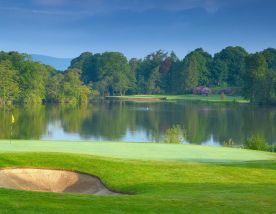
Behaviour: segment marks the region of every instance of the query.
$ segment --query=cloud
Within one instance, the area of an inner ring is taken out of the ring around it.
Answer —
[[[56,6],[63,5],[68,1],[64,0],[33,0],[34,4],[38,5],[47,6]]]
[[[168,10],[184,10],[193,8],[198,7],[203,8],[207,10],[212,10],[220,5],[220,2],[223,2],[227,0],[26,0],[23,5],[22,0],[6,1],[0,0],[1,6],[5,7],[26,9],[39,11],[40,10],[59,10],[72,11],[83,12],[83,11],[92,13],[97,12],[106,12],[123,10],[140,11],[144,11],[153,9]]]
[[[125,10],[136,12],[142,12],[150,10],[177,11],[181,11],[196,8],[201,8],[209,12],[213,12],[216,11],[222,7],[233,5],[243,2],[248,2],[249,0],[181,0],[27,0],[22,3],[22,0],[6,1],[0,0],[0,9],[5,10],[13,10],[25,12],[29,12],[37,14],[48,15],[92,15],[102,13],[106,14],[120,11]],[[250,0],[255,1],[257,0]]]

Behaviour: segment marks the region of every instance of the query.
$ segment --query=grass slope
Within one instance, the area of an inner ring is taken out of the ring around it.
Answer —
[[[138,100],[140,99],[144,101],[147,99],[151,100],[152,99],[159,99],[166,98],[166,100],[194,100],[210,102],[235,102],[233,101],[240,103],[248,103],[250,102],[246,100],[239,96],[226,96],[225,94],[224,100],[221,100],[221,99],[220,95],[212,95],[208,96],[200,95],[131,95],[129,96],[113,96],[114,98],[126,100],[130,100],[132,99],[136,101],[140,101]]]
[[[128,160],[116,159],[74,154],[28,153],[2,153],[0,157],[0,167],[26,167],[49,168],[75,170],[92,174],[99,176],[108,187],[115,190],[134,194],[122,196],[97,196],[31,192],[0,189],[0,207],[1,213],[16,214],[49,213],[53,214],[58,213],[206,213],[272,213],[276,213],[276,161],[265,161],[225,164],[190,163],[169,161],[169,162]]]
[[[275,154],[271,153],[249,150],[237,149],[222,147],[191,145],[175,145],[152,143],[132,143],[110,142],[92,142],[70,141],[38,141],[34,140],[26,141],[18,140],[10,142],[6,140],[0,140],[0,152],[55,152],[70,153],[87,154],[100,156],[130,159],[151,160],[174,160],[181,161],[204,162],[232,162],[243,161],[266,160],[275,159]]]
[[[62,213],[188,213],[251,213],[276,213],[276,163],[275,154],[269,153],[226,148],[185,145],[146,144],[128,143],[64,142],[30,141],[15,141],[10,145],[8,141],[0,141],[0,168],[13,167],[27,167],[61,169],[74,170],[99,176],[106,186],[116,191],[130,193],[130,195],[119,196],[101,196],[31,192],[0,189],[0,214],[18,214],[49,213],[53,214]],[[72,153],[52,153],[53,151]]]

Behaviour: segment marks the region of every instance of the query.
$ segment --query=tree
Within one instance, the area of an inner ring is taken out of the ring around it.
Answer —
[[[20,73],[20,77],[21,97],[22,101],[26,103],[41,103],[46,97],[46,88],[45,88],[47,80],[48,80],[50,72],[52,71],[52,67],[46,66],[37,62],[30,61],[26,61],[22,66]]]
[[[18,78],[18,73],[12,66],[11,62],[7,60],[0,62],[0,102],[6,104],[8,100],[9,101],[16,101],[19,96],[20,91],[19,87]]]
[[[140,93],[161,93],[170,91],[171,87],[171,79],[172,71],[173,67],[177,60],[178,60],[176,56],[173,52],[170,55],[160,50],[146,56],[141,62],[136,72],[135,71],[137,82],[137,88]]]
[[[115,93],[119,93],[120,96],[125,95],[127,89],[129,88],[130,82],[126,74],[125,76],[122,72],[118,72],[113,74],[113,80],[111,86],[113,90]]]
[[[244,82],[243,91],[245,98],[250,99],[250,101],[255,102],[268,102],[269,100],[269,90],[267,82],[268,66],[266,62],[265,58],[262,54],[258,53],[250,55],[245,59],[245,67]]]
[[[160,85],[160,76],[159,67],[155,67],[153,71],[151,72],[150,76],[147,81],[146,88],[146,92],[149,94],[157,94],[161,92]]]
[[[102,95],[106,94],[110,94],[112,95],[117,93],[120,94],[124,94],[129,88],[134,87],[135,79],[135,73],[131,72],[129,64],[127,58],[122,54],[118,52],[104,52],[106,53],[92,55],[87,53],[83,54],[79,57],[73,60],[72,65],[78,65],[81,70],[81,79],[87,84],[91,82],[95,84],[92,84],[99,90]]]
[[[179,60],[175,54],[174,52],[171,52],[169,56],[165,56],[167,57],[161,62],[160,67],[160,87],[162,91],[168,93],[168,92],[172,92],[173,85],[175,84],[174,80],[173,71],[175,71],[176,66],[175,66],[179,61]]]
[[[144,80],[139,78],[143,78],[142,77],[137,75],[137,73],[140,68],[142,61],[141,59],[140,59],[133,58],[129,60],[129,62],[130,72],[132,76],[132,82],[130,79],[130,83],[131,85],[129,89],[129,92],[132,94],[140,93],[140,91],[144,91],[144,84],[143,86]],[[137,85],[138,83],[139,85],[139,86]]]
[[[184,60],[183,70],[184,87],[184,91],[189,91],[193,89],[194,87],[198,86],[199,82],[199,76],[197,64],[196,57],[192,55]]]
[[[245,64],[244,60],[245,58],[248,54],[244,48],[237,46],[238,47],[233,47],[229,46],[231,47],[227,47],[220,52],[216,54],[215,53],[213,64],[212,62],[211,75],[215,78],[211,81],[215,84],[216,83],[221,85],[225,84],[229,86],[241,86],[242,84],[242,76],[244,72],[244,68]]]
[[[83,53],[78,57],[72,60],[71,63],[70,67],[68,68],[71,69],[75,68],[78,69],[83,69],[85,65],[93,56],[94,55],[90,52],[85,52]]]
[[[61,101],[63,95],[62,86],[64,79],[64,75],[61,73],[56,73],[50,78],[49,79],[47,83],[46,92],[47,101],[56,103]]]
[[[211,64],[210,77],[210,85],[213,86],[223,86],[227,85],[227,79],[228,71],[227,64],[222,60],[217,57],[217,58],[214,59],[212,65]]]
[[[268,86],[269,94],[269,102],[275,104],[276,104],[276,49],[270,48],[268,48],[261,52],[265,58],[266,62],[267,62],[268,70],[266,85],[267,88]]]
[[[202,85],[207,86],[209,83],[209,67],[212,60],[212,57],[206,52],[202,49],[200,48],[193,51],[187,55],[184,59],[182,63],[181,70],[181,78],[183,83],[182,88],[183,91],[188,91],[192,90],[195,86]]]
[[[63,81],[62,80],[61,95],[60,102],[67,103],[71,103],[88,102],[90,92],[91,92],[89,87],[84,85],[80,79],[79,69],[67,69],[69,70],[65,71]]]
[[[272,48],[267,48],[269,49],[264,49],[266,50],[262,51],[262,53],[264,56],[268,65],[268,68],[271,69],[276,70],[276,49]]]

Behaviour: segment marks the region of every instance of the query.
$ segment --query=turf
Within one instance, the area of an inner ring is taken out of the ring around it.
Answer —
[[[246,103],[250,103],[248,102],[250,101],[246,100],[240,96],[229,96],[225,95],[223,100],[222,100],[220,95],[211,95],[207,96],[201,95],[130,95],[128,96],[113,96],[114,98],[121,99],[129,99],[129,100],[133,99],[137,101],[139,101],[139,99],[145,100],[148,99],[162,99],[166,98],[166,100],[192,100],[197,101],[216,102],[229,102]]]
[[[172,160],[181,161],[204,162],[236,162],[243,161],[266,160],[275,159],[275,154],[271,153],[249,150],[245,150],[237,148],[231,148],[210,146],[188,145],[173,145],[158,143],[133,143],[111,142],[92,142],[70,141],[44,141],[28,140],[30,141],[14,140],[11,143],[7,140],[0,140],[0,152],[55,152],[70,153],[87,154],[100,156],[130,159],[149,160]]]
[[[7,141],[0,141],[0,168],[13,167],[26,167],[60,169],[74,170],[99,176],[107,187],[115,191],[123,192],[129,194],[122,196],[101,196],[31,192],[0,189],[0,213],[17,214],[49,213],[53,214],[60,213],[205,213],[276,213],[276,163],[275,154],[237,149],[183,145],[146,144],[130,143],[116,143],[106,142],[102,143],[90,142],[58,142],[36,141],[12,141],[12,145]],[[60,153],[51,153],[55,151]],[[66,154],[61,152],[70,152]]]
[[[0,167],[27,167],[65,169],[79,171],[99,176],[108,187],[114,190],[130,194],[123,196],[97,196],[66,194],[30,192],[0,189],[0,207],[1,213],[23,214],[44,213],[167,213],[276,213],[276,161],[265,161],[225,164],[190,163],[169,161],[145,161],[116,159],[74,154],[28,153],[1,153]]]

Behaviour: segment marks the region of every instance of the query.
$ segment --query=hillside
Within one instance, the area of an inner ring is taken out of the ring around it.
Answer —
[[[32,57],[34,61],[36,61],[40,62],[44,64],[50,65],[58,70],[62,70],[60,71],[66,70],[69,66],[72,59],[68,58],[59,58],[48,56],[36,54],[31,54]]]

